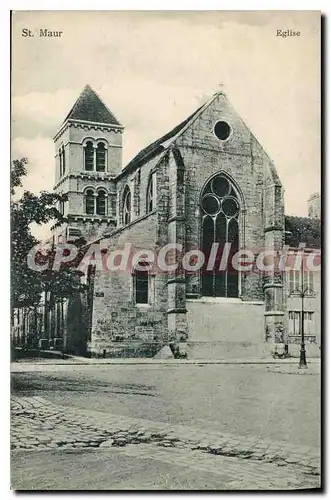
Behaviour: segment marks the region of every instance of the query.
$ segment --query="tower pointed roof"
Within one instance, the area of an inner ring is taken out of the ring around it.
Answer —
[[[121,126],[121,125],[114,115],[107,107],[93,89],[87,84],[64,121],[69,120],[79,120],[96,123],[112,124],[113,125]]]

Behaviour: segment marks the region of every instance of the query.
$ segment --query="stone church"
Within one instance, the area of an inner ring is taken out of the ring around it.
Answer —
[[[228,266],[220,271],[221,250],[230,244],[230,254],[249,248],[256,255],[264,249],[281,251],[285,242],[285,225],[283,189],[274,164],[247,126],[234,109],[223,92],[219,92],[173,129],[138,153],[126,166],[122,166],[122,143],[124,127],[90,87],[86,86],[55,136],[56,158],[55,192],[68,194],[68,200],[59,207],[68,221],[55,232],[56,241],[74,241],[82,237],[88,242],[86,248],[99,243],[103,251],[125,248],[125,244],[157,254],[178,245],[177,257],[187,258],[198,250],[209,258],[218,242],[212,270],[204,265],[196,272],[193,265],[187,270],[182,264],[162,271],[142,255],[141,261],[132,261],[123,272],[110,272],[89,265],[86,277],[89,288],[88,299],[82,299],[79,313],[70,311],[71,305],[67,305],[68,321],[66,337],[67,350],[83,352],[76,346],[84,344],[84,350],[94,356],[155,356],[165,346],[169,346],[175,355],[192,358],[257,357],[266,352],[270,353],[286,343],[286,298],[282,273],[247,272]]]

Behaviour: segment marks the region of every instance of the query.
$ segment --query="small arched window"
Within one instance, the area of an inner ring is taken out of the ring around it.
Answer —
[[[130,190],[128,186],[126,186],[123,199],[124,200],[123,205],[123,220],[125,225],[130,223],[131,221],[131,194]]]
[[[99,215],[106,215],[106,195],[105,191],[101,190],[98,193],[98,195],[96,201],[96,213]]]
[[[96,150],[96,171],[104,172],[105,171],[106,159],[106,149],[104,144],[103,143],[99,143]]]
[[[61,215],[64,215],[64,201],[61,200],[59,203],[59,211]]]
[[[154,178],[153,175],[151,175],[149,181],[147,189],[147,205],[146,209],[147,213],[149,213],[153,211],[154,207],[154,189],[153,182]]]
[[[149,274],[148,276],[149,262],[141,261],[143,262],[139,262],[134,270],[134,280],[135,302],[138,304],[148,304],[149,300],[148,292],[149,288]]]
[[[62,150],[62,174],[64,175],[66,167],[65,156],[65,149],[63,145]]]
[[[93,143],[90,141],[88,141],[85,146],[85,170],[88,171],[93,171],[94,167],[94,150]]]
[[[95,198],[94,193],[92,189],[90,189],[86,191],[86,214],[91,215],[93,215],[95,212]]]
[[[63,173],[62,158],[62,149],[60,148],[58,152],[59,158],[60,173],[60,177],[62,177]]]

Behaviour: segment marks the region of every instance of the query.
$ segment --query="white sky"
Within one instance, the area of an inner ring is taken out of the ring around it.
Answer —
[[[124,138],[124,165],[144,146],[172,128],[209,98],[223,82],[230,101],[274,161],[285,189],[286,214],[307,216],[307,198],[314,192],[320,190],[320,92],[319,49],[320,45],[319,12],[300,11],[248,12],[196,11],[190,12],[32,11],[14,13],[12,39],[12,158],[27,156],[29,160],[29,171],[23,187],[36,192],[41,189],[52,190],[54,179],[54,150],[52,138],[86,83],[90,84],[125,127]],[[37,37],[40,28],[63,31],[62,38],[46,39]],[[300,31],[300,37],[276,37],[276,29],[290,29]],[[30,28],[35,34],[34,38],[21,37],[21,28]]]

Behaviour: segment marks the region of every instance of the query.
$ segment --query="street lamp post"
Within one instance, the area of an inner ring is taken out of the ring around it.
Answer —
[[[304,258],[302,258],[301,267],[300,285],[300,289],[295,291],[300,294],[301,300],[301,339],[300,354],[299,369],[307,368],[306,353],[305,343],[304,330],[304,315],[305,311],[304,304],[304,299],[307,294],[313,295],[313,291],[308,287],[308,278],[307,281],[307,286],[305,286],[304,277]]]
[[[304,286],[304,253],[303,251],[301,262],[300,271],[301,269],[300,276],[300,289],[295,289],[292,293],[290,292],[289,296],[293,295],[293,294],[301,296],[301,320],[300,324],[301,336],[300,355],[299,368],[307,368],[306,353],[304,333],[304,311],[305,313],[304,304],[304,299],[307,294],[314,295],[314,291],[307,286]],[[286,236],[291,236],[292,232],[287,230],[285,233]],[[308,285],[308,278],[307,283]]]
[[[308,288],[304,289],[304,281],[303,264],[302,262],[301,271],[301,289],[300,293],[301,297],[301,340],[300,355],[299,368],[307,368],[306,355],[305,343],[304,334],[304,299],[305,295],[308,290]]]
[[[300,287],[290,292],[290,296],[300,296],[301,300],[301,313],[300,330],[301,335],[300,350],[300,355],[299,368],[307,368],[305,338],[304,332],[305,328],[304,323],[304,312],[305,314],[304,300],[307,294],[312,295],[314,294],[313,290],[308,287],[308,279],[307,282],[307,286],[305,286],[304,273],[304,259],[302,258],[300,270]]]

